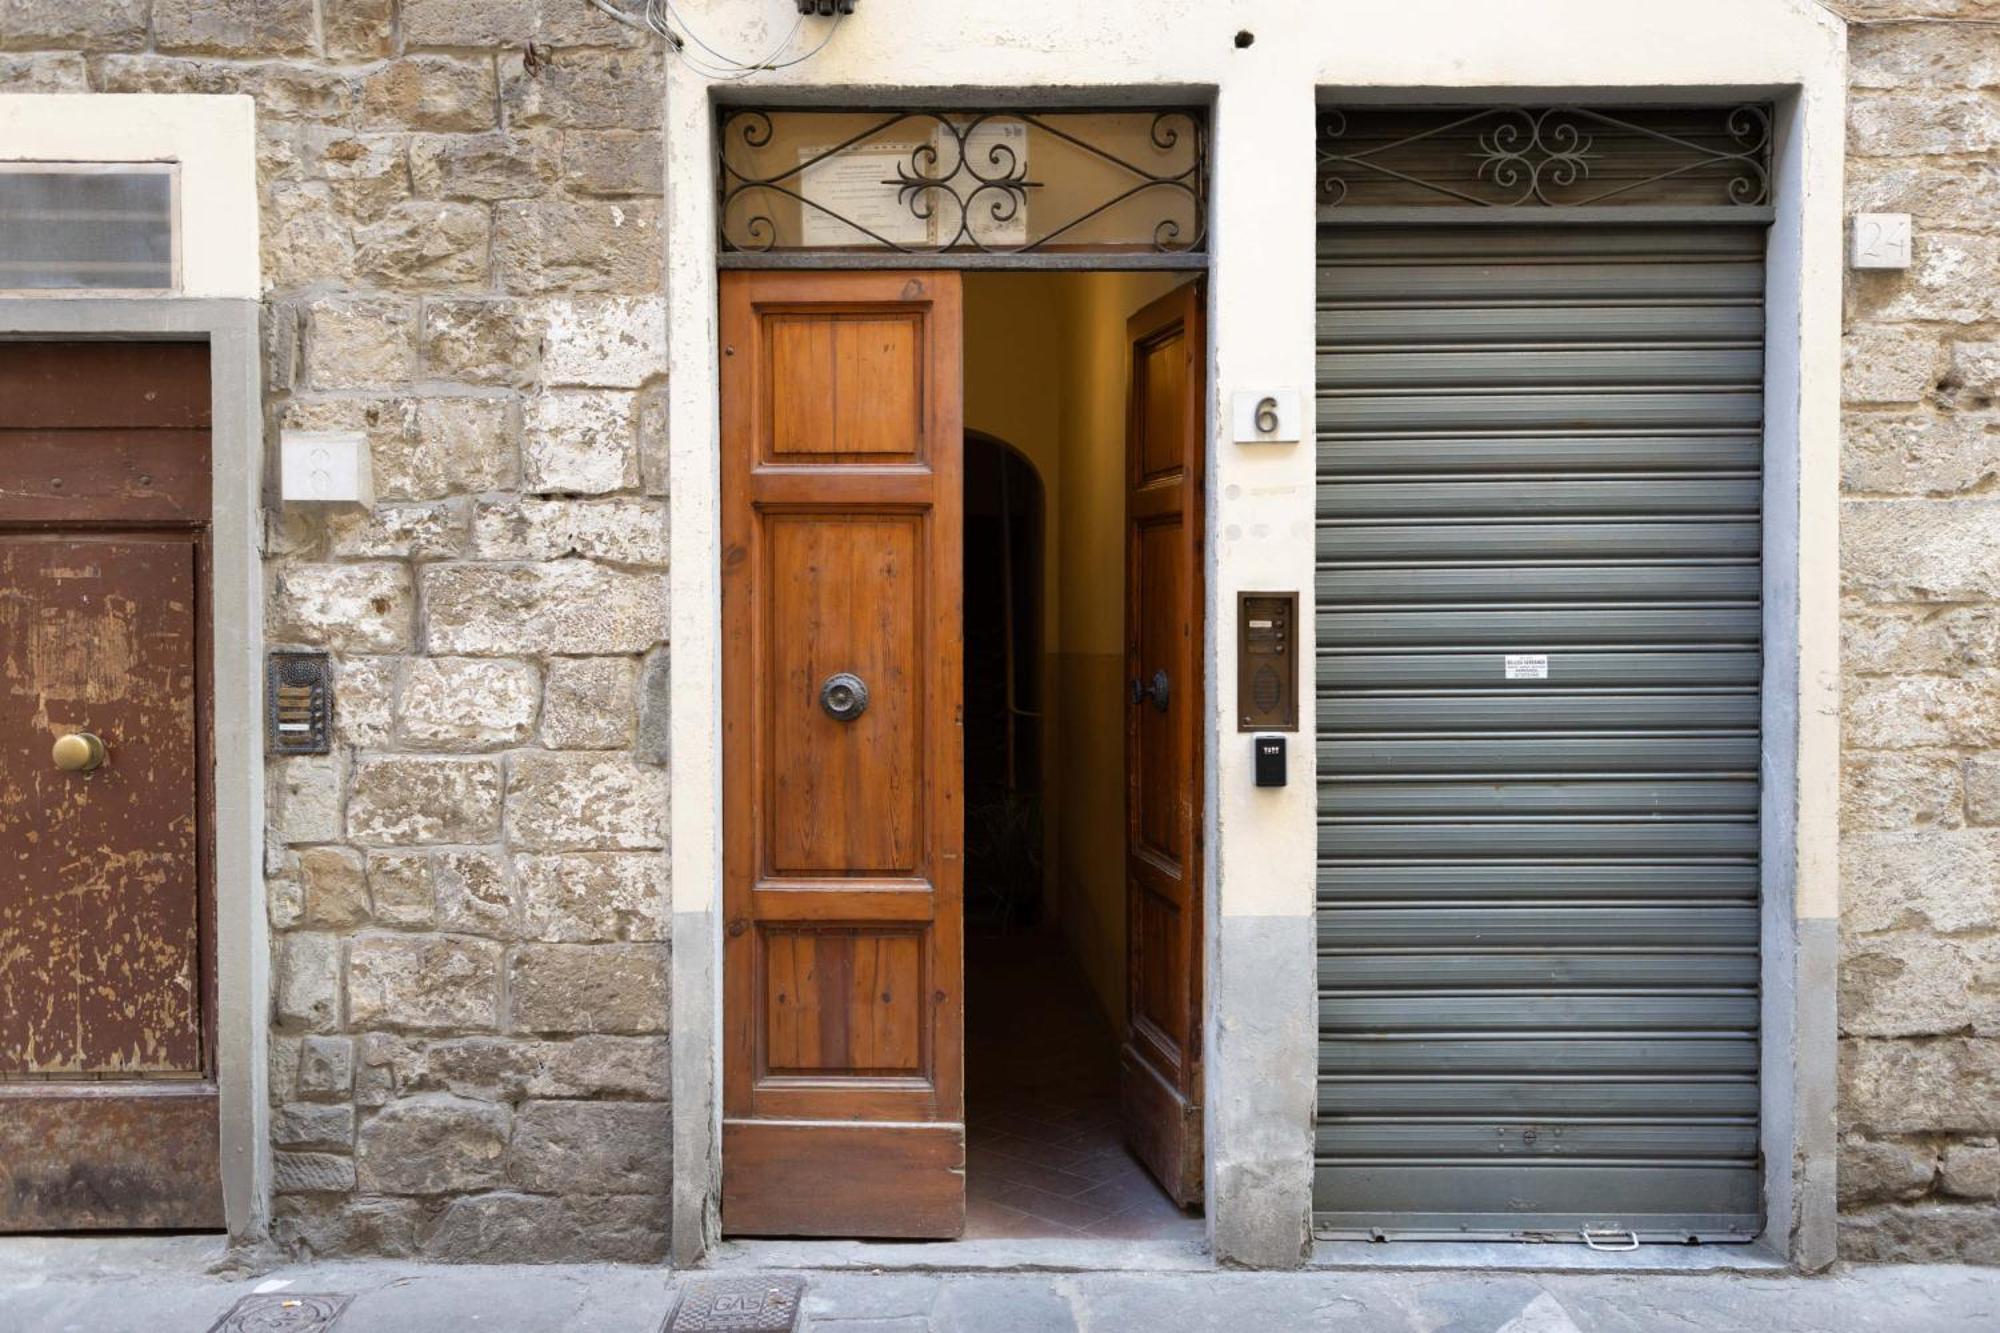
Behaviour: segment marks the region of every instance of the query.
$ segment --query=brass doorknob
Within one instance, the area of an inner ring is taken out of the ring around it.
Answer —
[[[107,757],[106,747],[98,736],[84,731],[57,738],[52,748],[52,758],[56,767],[65,771],[87,773],[101,766]]]

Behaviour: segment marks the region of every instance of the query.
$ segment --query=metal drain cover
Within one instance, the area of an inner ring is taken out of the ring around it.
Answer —
[[[314,1294],[273,1292],[246,1296],[241,1299],[210,1329],[209,1333],[319,1333],[330,1328],[353,1299],[351,1295]]]
[[[802,1279],[790,1277],[691,1279],[662,1333],[791,1333],[795,1325],[805,1284]]]

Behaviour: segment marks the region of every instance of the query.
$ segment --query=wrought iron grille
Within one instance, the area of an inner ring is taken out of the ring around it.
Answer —
[[[1622,108],[1611,111],[1575,106],[1492,106],[1480,108],[1351,108],[1322,110],[1318,127],[1318,166],[1321,200],[1325,206],[1402,206],[1446,203],[1498,207],[1576,207],[1596,205],[1761,206],[1771,202],[1772,112],[1766,104],[1746,104],[1728,107]]]
[[[922,109],[842,110],[723,108],[718,117],[718,210],[721,250],[738,258],[798,252],[895,254],[974,257],[1109,253],[1198,255],[1206,245],[1208,151],[1206,114],[1194,109],[1044,111]]]

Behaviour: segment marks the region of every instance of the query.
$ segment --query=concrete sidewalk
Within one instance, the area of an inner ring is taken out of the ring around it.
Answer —
[[[1282,1333],[1314,1329],[1426,1333],[1652,1333],[1656,1330],[1831,1333],[1878,1329],[1906,1333],[2000,1331],[2000,1270],[1956,1266],[1852,1268],[1821,1278],[1726,1274],[1667,1275],[1475,1273],[1460,1271],[1323,1271],[1289,1274],[1198,1272],[969,1273],[811,1272],[800,1327],[826,1333],[1203,1333]],[[0,1331],[14,1333],[205,1333],[242,1298],[255,1292],[351,1295],[333,1333],[572,1333],[657,1333],[682,1284],[705,1275],[611,1266],[475,1267],[370,1262],[289,1266],[254,1275],[214,1273],[216,1242],[190,1239],[138,1243],[38,1240],[0,1241]]]

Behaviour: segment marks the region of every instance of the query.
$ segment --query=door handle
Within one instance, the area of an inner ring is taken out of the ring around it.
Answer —
[[[1150,684],[1136,678],[1129,683],[1130,701],[1134,706],[1150,699],[1156,709],[1163,713],[1168,710],[1170,695],[1170,683],[1168,675],[1164,668],[1154,672]]]
[[[819,703],[828,716],[839,722],[852,722],[865,711],[869,702],[869,690],[865,683],[853,673],[842,672],[830,676],[823,682],[819,692]]]
[[[78,732],[58,738],[52,748],[52,759],[56,767],[67,772],[89,773],[104,764],[108,753],[103,741],[96,735],[86,732]]]

